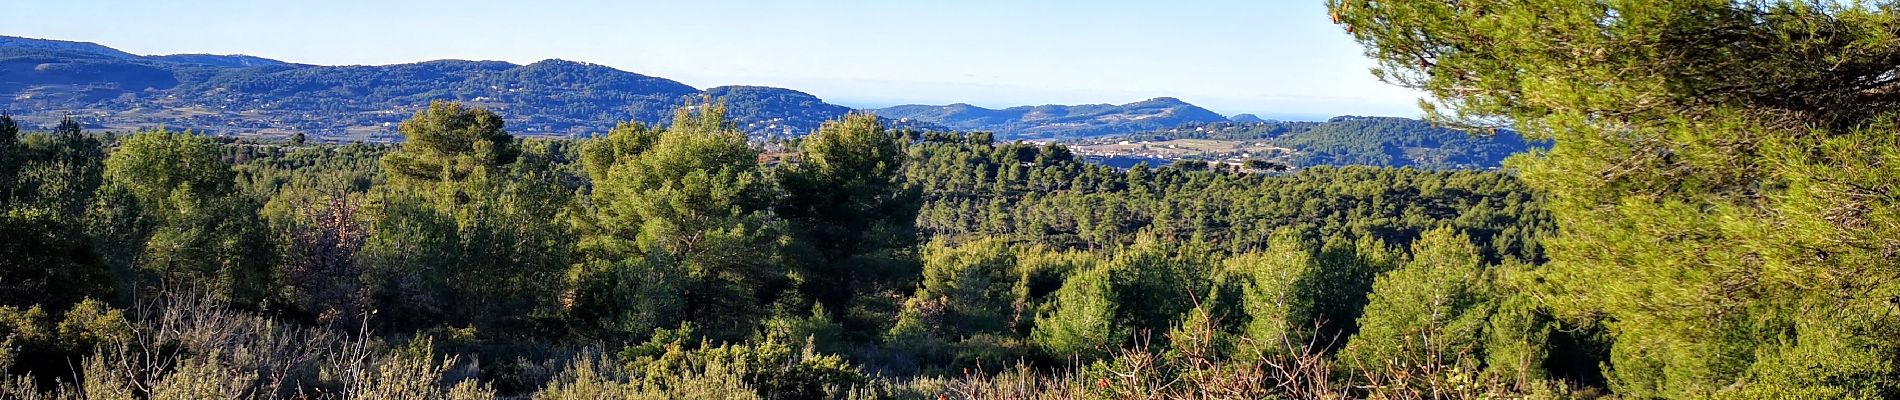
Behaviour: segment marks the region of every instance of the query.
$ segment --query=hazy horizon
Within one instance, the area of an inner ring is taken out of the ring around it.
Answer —
[[[271,4],[223,0],[120,4],[102,0],[76,0],[35,6],[42,12],[0,14],[0,34],[95,43],[138,54],[242,54],[317,65],[384,65],[444,59],[493,60],[524,64],[546,59],[581,61],[674,80],[700,88],[731,85],[772,86],[800,90],[849,107],[964,103],[994,108],[1024,105],[1123,103],[1172,96],[1226,115],[1298,116],[1361,115],[1417,116],[1415,92],[1382,84],[1369,74],[1361,49],[1327,20],[1322,1],[1277,2],[1199,1],[1157,5],[1058,1],[1023,4],[988,1],[931,4],[831,1],[798,3],[736,2],[712,5],[661,2],[628,4],[589,0],[561,0],[532,5],[455,3],[427,1],[387,4],[364,0],[347,0],[314,4]],[[87,23],[49,16],[84,16]]]

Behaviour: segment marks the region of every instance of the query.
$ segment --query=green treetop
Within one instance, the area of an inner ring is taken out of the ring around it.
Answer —
[[[400,151],[390,153],[383,161],[384,169],[396,177],[423,182],[462,181],[477,170],[512,163],[519,154],[519,150],[512,136],[504,130],[504,123],[500,116],[485,109],[468,107],[455,103],[437,101],[400,124],[398,129],[406,141]]]
[[[1776,1],[1580,1],[1550,0],[1411,1],[1330,0],[1333,18],[1365,46],[1384,80],[1430,93],[1425,110],[1437,121],[1471,127],[1512,127],[1533,138],[1555,140],[1552,150],[1512,161],[1526,183],[1547,194],[1562,234],[1547,244],[1545,307],[1573,323],[1602,323],[1612,340],[1608,373],[1612,387],[1628,397],[1887,398],[1899,391],[1900,313],[1891,305],[1900,298],[1900,259],[1890,238],[1900,235],[1900,202],[1887,193],[1900,182],[1894,113],[1900,87],[1900,9],[1889,2]]]

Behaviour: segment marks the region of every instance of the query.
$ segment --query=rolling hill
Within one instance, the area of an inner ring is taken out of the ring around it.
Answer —
[[[1434,169],[1484,169],[1500,167],[1506,157],[1532,149],[1549,147],[1549,143],[1529,141],[1514,131],[1503,130],[1487,134],[1477,134],[1435,126],[1417,119],[1385,117],[1342,116],[1319,122],[1293,121],[1223,122],[1185,125],[1137,134],[1108,136],[1071,141],[1078,154],[1116,160],[1125,164],[1136,162],[1162,163],[1182,159],[1236,162],[1247,159],[1267,159],[1297,167],[1361,165]]]
[[[675,81],[583,62],[547,60],[524,65],[495,61],[442,60],[381,66],[332,66],[300,64],[246,55],[138,55],[91,43],[0,36],[0,108],[29,124],[46,126],[69,114],[94,129],[121,130],[160,126],[219,134],[272,136],[303,133],[321,141],[394,141],[396,124],[433,100],[451,100],[498,110],[516,134],[557,137],[583,136],[604,132],[619,122],[666,123],[678,107],[709,100],[726,104],[735,126],[757,137],[800,136],[856,110],[796,90],[758,86],[725,86],[701,89]],[[1147,140],[1172,137],[1235,141],[1293,150],[1279,160],[1297,166],[1346,164],[1468,168],[1494,168],[1504,156],[1531,147],[1513,135],[1476,137],[1403,118],[1340,117],[1328,122],[1278,122],[1243,113],[1230,118],[1175,98],[1163,97],[1125,104],[1047,105],[992,109],[967,104],[899,106],[866,110],[901,126],[931,130],[987,131],[1004,140]]]
[[[157,125],[232,134],[304,132],[334,139],[386,139],[396,123],[435,99],[479,104],[504,114],[514,132],[532,135],[564,136],[602,132],[623,121],[665,122],[677,107],[709,99],[730,104],[736,124],[760,135],[800,134],[851,112],[851,108],[829,104],[802,92],[768,87],[723,87],[703,91],[678,82],[581,62],[549,60],[523,65],[492,61],[445,60],[382,66],[325,66],[296,64],[251,56],[202,54],[139,56],[91,43],[0,37],[0,107],[30,122],[44,122],[69,114],[95,127],[122,128]]]
[[[1225,122],[1229,120],[1219,114],[1174,98],[1163,97],[1121,105],[1100,104],[1071,106],[1053,105],[1014,107],[996,110],[961,103],[944,106],[906,105],[870,110],[878,115],[893,119],[926,122],[959,130],[996,132],[1008,138],[1031,139],[1074,138],[1163,129],[1193,123]]]

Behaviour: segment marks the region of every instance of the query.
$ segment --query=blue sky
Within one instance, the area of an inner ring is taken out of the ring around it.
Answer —
[[[166,1],[44,0],[0,15],[0,34],[95,42],[139,54],[203,53],[255,55],[303,63],[332,65],[401,63],[439,59],[499,60],[523,63],[552,58],[592,62],[680,81],[700,88],[736,84],[778,86],[807,91],[835,103],[859,107],[963,102],[990,107],[1037,104],[1123,103],[1163,96],[1176,97],[1227,114],[1416,116],[1418,93],[1386,85],[1371,77],[1359,47],[1329,22],[1321,0],[1118,1],[1114,0],[966,1],[723,1],[713,0],[665,1],[549,0],[512,2],[351,0],[307,1],[205,0]]]

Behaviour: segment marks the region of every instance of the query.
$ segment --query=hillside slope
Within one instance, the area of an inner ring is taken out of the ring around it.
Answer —
[[[1022,106],[996,110],[961,103],[944,106],[907,105],[871,110],[880,116],[900,120],[915,120],[944,126],[959,130],[996,132],[1006,138],[1029,139],[1074,138],[1155,130],[1193,123],[1226,122],[1227,118],[1208,110],[1173,98],[1163,97],[1121,105],[1099,104],[1070,106],[1060,105]]]
[[[1092,138],[1074,142],[1078,153],[1125,164],[1145,161],[1153,163],[1184,159],[1236,162],[1248,159],[1266,159],[1296,167],[1361,165],[1434,169],[1487,169],[1501,167],[1505,157],[1533,149],[1548,147],[1548,143],[1528,141],[1515,132],[1504,130],[1487,134],[1477,134],[1434,126],[1427,122],[1409,118],[1342,116],[1322,122],[1291,122],[1275,121],[1192,124],[1138,134]]]
[[[0,36],[0,109],[10,110],[30,123],[46,123],[69,113],[92,126],[123,128],[157,125],[222,133],[273,134],[303,132],[337,140],[389,139],[395,123],[436,99],[466,102],[494,109],[507,117],[511,130],[521,134],[561,136],[603,132],[620,122],[664,123],[676,108],[708,99],[729,102],[736,123],[755,134],[801,134],[852,111],[801,92],[766,87],[727,87],[705,91],[674,81],[581,62],[550,60],[524,65],[493,61],[444,60],[383,66],[324,66],[295,64],[252,56],[203,54],[138,56],[96,44]]]

